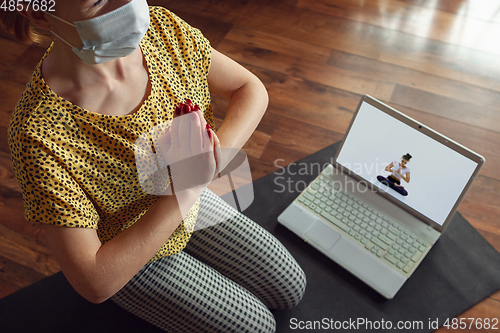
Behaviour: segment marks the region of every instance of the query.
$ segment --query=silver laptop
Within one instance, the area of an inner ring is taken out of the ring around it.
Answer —
[[[360,102],[342,143],[331,163],[324,166],[323,170],[278,218],[279,222],[343,267],[388,299],[393,298],[446,229],[460,203],[484,162],[483,157],[370,96],[364,96]]]

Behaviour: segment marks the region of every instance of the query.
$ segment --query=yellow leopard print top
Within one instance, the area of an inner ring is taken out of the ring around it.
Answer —
[[[52,91],[41,76],[41,64],[51,49],[51,45],[34,71],[32,77],[16,107],[9,126],[9,143],[15,172],[23,192],[26,218],[30,221],[69,227],[95,228],[103,244],[131,225],[144,215],[157,198],[142,191],[138,178],[134,152],[134,143],[139,136],[158,124],[171,120],[175,106],[187,98],[200,106],[208,123],[215,129],[207,78],[211,60],[211,48],[207,39],[196,29],[191,27],[171,12],[161,7],[150,7],[151,22],[147,33],[140,45],[146,61],[152,88],[150,94],[137,112],[124,116],[109,116],[91,112],[81,108],[62,98]],[[151,260],[178,253],[185,247],[190,237],[199,206],[199,200],[178,228]]]

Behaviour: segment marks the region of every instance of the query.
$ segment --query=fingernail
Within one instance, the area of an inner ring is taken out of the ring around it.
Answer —
[[[175,111],[175,115],[180,115],[181,111],[181,110],[180,106],[176,106]]]
[[[188,105],[184,104],[183,103],[181,107],[184,114],[185,113],[189,113],[190,111],[190,109]]]
[[[192,104],[192,101],[190,99],[186,99],[186,104]]]
[[[199,111],[202,109],[197,105],[196,104],[193,108],[193,111]]]

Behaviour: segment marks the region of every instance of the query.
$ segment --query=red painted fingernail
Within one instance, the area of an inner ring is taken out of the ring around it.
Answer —
[[[197,105],[196,104],[193,108],[193,111],[199,111],[202,109]]]
[[[190,99],[186,99],[186,104],[192,104],[192,101]]]
[[[180,115],[181,112],[181,108],[178,106],[176,106],[175,111],[175,115]]]
[[[183,113],[185,113],[185,114],[190,112],[189,106],[185,104],[182,104],[181,108]]]
[[[209,138],[211,138],[211,126],[208,124],[206,124],[206,128]]]

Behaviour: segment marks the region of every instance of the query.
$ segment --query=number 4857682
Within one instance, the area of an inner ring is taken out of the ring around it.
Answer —
[[[34,11],[55,11],[55,0],[3,0],[2,4],[0,5],[0,9],[7,11],[18,11],[29,10],[30,8]]]
[[[471,328],[480,329],[487,329],[498,330],[499,328],[498,324],[500,319],[496,318],[491,319],[489,318],[454,318],[452,319],[447,319],[443,325],[445,327],[448,329],[473,329]]]

